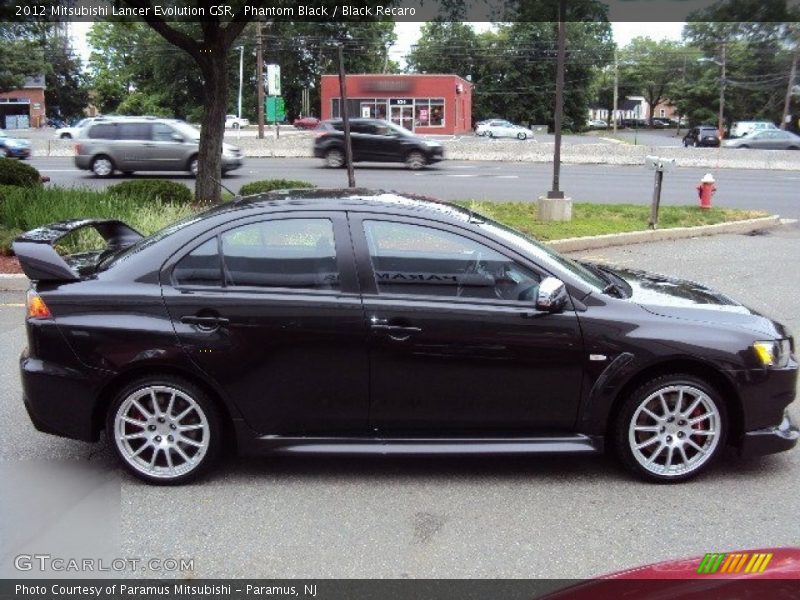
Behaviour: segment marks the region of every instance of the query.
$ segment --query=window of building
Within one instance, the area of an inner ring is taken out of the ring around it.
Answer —
[[[313,218],[309,219],[285,219],[248,224],[222,233],[222,247],[227,285],[332,290],[339,288],[339,279],[332,222],[328,219]]]
[[[365,221],[364,225],[377,286],[380,294],[400,294],[526,301],[533,299],[540,279],[537,274],[489,247],[462,236],[434,228],[404,223],[381,221]]]
[[[444,126],[444,99],[440,98],[430,99],[426,98],[414,99],[414,114],[415,126],[430,127],[439,127]]]
[[[665,117],[666,115],[666,110],[663,108],[661,108],[660,111],[660,115],[661,117]]]

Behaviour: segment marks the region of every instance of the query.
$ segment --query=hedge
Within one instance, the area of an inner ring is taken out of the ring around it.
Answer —
[[[9,185],[23,187],[33,187],[41,185],[41,179],[39,171],[31,166],[18,160],[6,158],[0,158],[0,185]]]
[[[159,200],[164,203],[189,204],[193,203],[193,194],[186,186],[180,183],[167,180],[154,179],[146,180],[129,180],[110,186],[105,190],[108,194],[120,197],[145,200]]]
[[[241,196],[246,196],[264,193],[275,190],[286,189],[301,189],[316,188],[314,184],[305,181],[278,179],[269,179],[251,182],[242,186],[239,192]]]

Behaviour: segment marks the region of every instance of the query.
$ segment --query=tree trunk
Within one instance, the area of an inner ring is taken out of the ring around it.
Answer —
[[[199,149],[199,169],[195,189],[195,195],[198,202],[215,204],[221,202],[221,189],[218,183],[221,179],[221,159],[228,91],[226,55],[224,49],[209,54],[209,60],[202,65],[203,74],[205,79],[204,92],[204,106]]]

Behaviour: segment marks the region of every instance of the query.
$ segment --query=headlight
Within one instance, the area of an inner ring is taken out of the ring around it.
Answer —
[[[762,365],[780,368],[786,367],[789,361],[791,354],[791,343],[789,339],[785,339],[774,341],[761,341],[753,343],[753,348],[757,357]]]

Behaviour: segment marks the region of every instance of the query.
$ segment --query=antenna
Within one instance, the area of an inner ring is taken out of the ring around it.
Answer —
[[[234,196],[232,202],[236,202],[242,199],[242,195],[235,193],[226,186],[220,181],[213,177],[211,177],[212,181],[213,181],[219,186]]]

